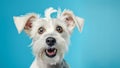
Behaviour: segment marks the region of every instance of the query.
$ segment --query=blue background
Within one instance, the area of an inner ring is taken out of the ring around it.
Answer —
[[[120,0],[42,0],[0,0],[0,68],[29,68],[34,58],[32,54],[31,47],[30,49],[29,45],[31,42],[30,38],[23,32],[20,34],[17,33],[17,30],[14,24],[13,20],[13,16],[17,16],[25,14],[30,12],[34,12],[39,13],[43,16],[44,10],[49,7],[59,8],[59,7],[63,9],[65,8],[73,10],[73,11],[75,14],[75,15],[83,17],[85,20],[85,25],[82,33],[78,32],[77,28],[75,28],[71,38],[71,44],[68,52],[65,57],[66,61],[70,64],[71,68],[120,68]]]

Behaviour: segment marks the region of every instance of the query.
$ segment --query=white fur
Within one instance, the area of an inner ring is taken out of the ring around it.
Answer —
[[[68,10],[64,10],[62,13],[60,9],[58,10],[52,9],[54,8],[50,8],[45,11],[45,18],[40,17],[38,14],[31,13],[24,16],[16,17],[14,17],[15,24],[17,28],[19,33],[24,29],[25,25],[26,24],[28,19],[30,19],[31,16],[34,16],[35,18],[32,22],[32,28],[30,28],[28,33],[32,39],[32,47],[33,53],[35,57],[35,59],[32,64],[30,68],[49,68],[48,65],[56,65],[57,63],[61,63],[63,61],[64,55],[68,50],[70,37],[70,34],[73,30],[75,26],[76,25],[81,32],[83,27],[84,22],[83,24],[83,19],[74,15],[72,11]],[[57,42],[56,43],[53,47],[57,49],[58,51],[55,57],[51,58],[50,58],[45,54],[44,50],[49,47],[46,43],[45,41],[47,37],[53,37],[55,38]],[[57,25],[61,26],[63,28],[63,32],[61,33],[57,32],[56,29]],[[45,32],[43,34],[39,34],[38,31],[38,30],[40,27],[44,27],[45,28]],[[58,12],[58,14],[57,18],[51,18],[51,16],[50,15],[55,12]],[[70,17],[73,18],[69,21],[66,20],[67,17]]]
[[[50,15],[55,12],[57,12],[57,10],[56,10],[51,7],[47,9],[46,8],[45,15],[46,19],[51,19],[51,16]]]

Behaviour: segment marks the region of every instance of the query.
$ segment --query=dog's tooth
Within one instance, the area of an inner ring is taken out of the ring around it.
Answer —
[[[56,50],[56,48],[54,51],[55,54]]]

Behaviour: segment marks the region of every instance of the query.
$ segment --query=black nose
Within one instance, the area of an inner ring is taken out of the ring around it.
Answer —
[[[46,42],[49,46],[53,46],[56,42],[56,39],[52,37],[48,37],[46,40]]]

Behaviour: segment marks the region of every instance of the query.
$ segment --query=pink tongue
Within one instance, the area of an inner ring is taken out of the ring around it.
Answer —
[[[54,55],[56,53],[52,52],[46,52],[50,55]]]

